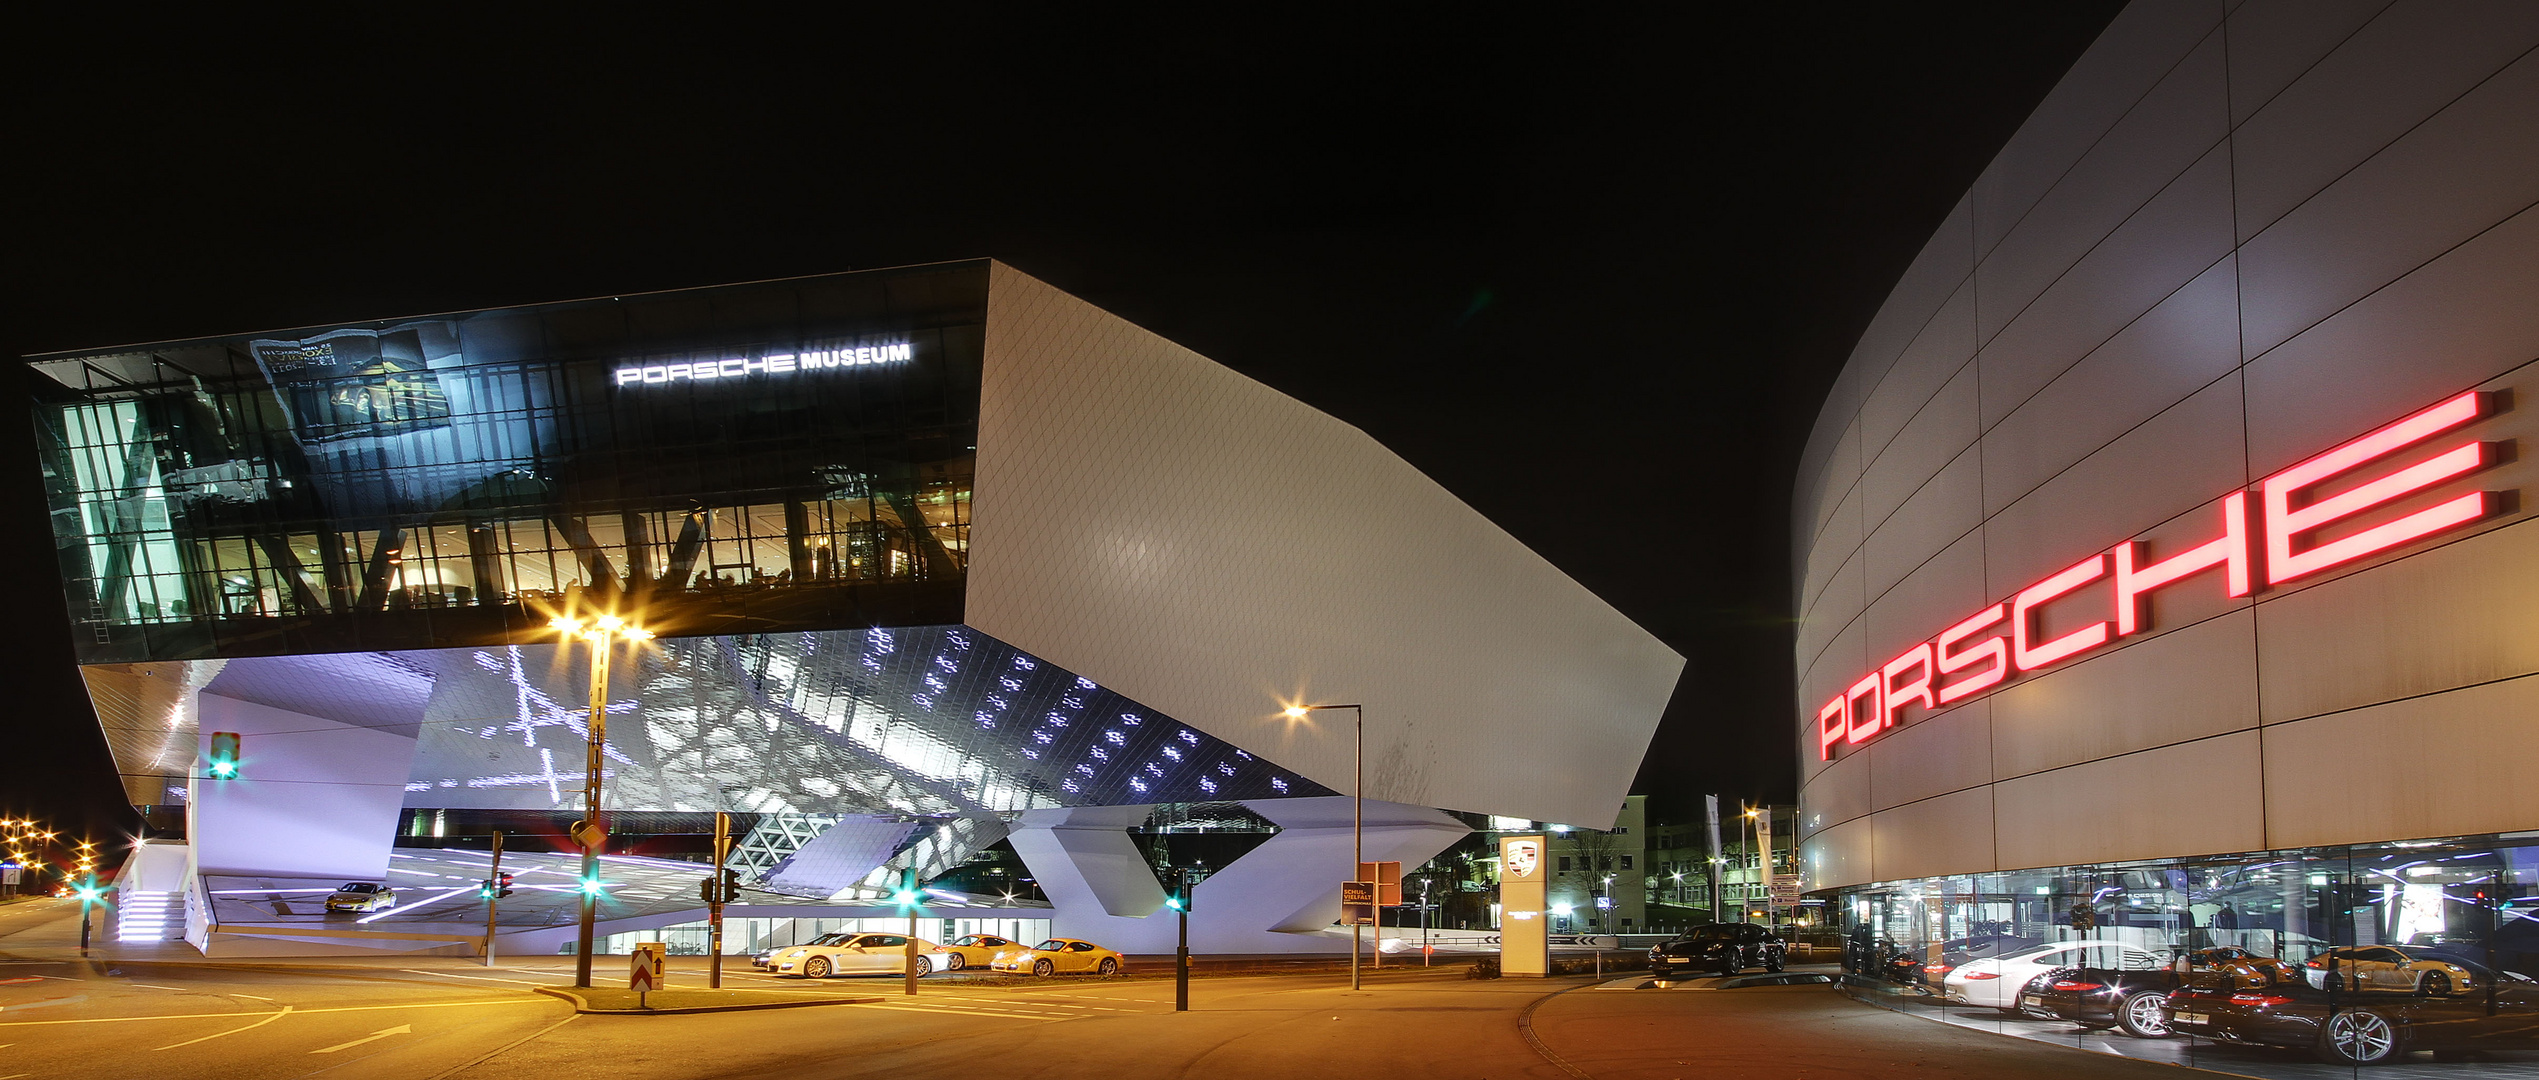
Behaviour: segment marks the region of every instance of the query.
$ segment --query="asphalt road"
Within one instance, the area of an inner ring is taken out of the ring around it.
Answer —
[[[1822,986],[1698,992],[1576,980],[1465,980],[1457,974],[1390,974],[1353,993],[1334,975],[1225,976],[1193,980],[1193,1012],[1174,1013],[1169,979],[1061,979],[1004,987],[929,978],[915,999],[899,997],[896,977],[821,984],[891,996],[881,1003],[673,1016],[575,1016],[564,1002],[526,989],[570,981],[569,963],[551,956],[489,968],[446,958],[211,962],[169,951],[153,961],[77,959],[73,905],[45,900],[0,908],[0,1078],[156,1076],[248,1080],[333,1076],[380,1080],[757,1078],[976,1075],[1029,1078],[1330,1080],[1344,1074],[1459,1080],[1927,1076],[2128,1080],[2179,1075],[2175,1069],[1950,1027],[1853,1003]],[[730,985],[790,990],[804,985],[746,971],[730,970]],[[674,957],[673,983],[691,985],[695,960]]]

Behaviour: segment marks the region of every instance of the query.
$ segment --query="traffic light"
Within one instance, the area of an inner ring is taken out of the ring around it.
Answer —
[[[580,891],[590,896],[596,897],[605,894],[605,882],[600,878],[593,876],[581,880],[579,886]]]
[[[721,888],[721,902],[728,903],[737,899],[740,888],[740,876],[736,869],[725,868],[720,871]]]
[[[700,881],[700,893],[704,902],[710,905],[722,903],[722,899],[718,887],[718,881],[714,878],[710,877]]]
[[[234,778],[239,774],[241,755],[241,736],[234,732],[212,732],[209,737],[209,751],[207,757],[207,772],[210,777],[224,780]]]
[[[479,888],[480,899],[494,899],[497,895],[497,884],[494,879],[488,878],[480,881]]]
[[[502,873],[497,876],[495,884],[495,897],[507,897],[513,894],[514,875],[509,873]]]

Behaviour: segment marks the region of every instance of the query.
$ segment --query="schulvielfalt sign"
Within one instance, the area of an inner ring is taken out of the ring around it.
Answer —
[[[2469,491],[2393,516],[2389,505],[2489,466],[2497,460],[2499,443],[2445,438],[2495,407],[2491,394],[2465,392],[2267,477],[2257,484],[2221,497],[2213,539],[2182,551],[2156,553],[2140,540],[2128,540],[2082,559],[1949,626],[1864,675],[1817,709],[1820,760],[1832,760],[1838,747],[1865,743],[1902,724],[1908,710],[1937,711],[2024,673],[2060,664],[2146,630],[2146,599],[2155,592],[2216,571],[2225,597],[2241,597],[2479,521],[2501,505],[2496,491]],[[2041,630],[2040,608],[2112,575],[2112,608],[2106,617],[2048,638]],[[2393,464],[2387,460],[2429,443],[2439,443]]]

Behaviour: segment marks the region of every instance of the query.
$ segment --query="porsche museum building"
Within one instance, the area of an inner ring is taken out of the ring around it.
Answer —
[[[592,662],[587,645],[559,643],[553,616],[617,611],[656,634],[607,669],[604,791],[615,851],[640,845],[642,824],[732,811],[742,823],[737,951],[810,917],[904,916],[883,901],[913,875],[940,930],[1083,936],[1132,953],[1171,950],[1165,891],[1129,833],[1158,819],[1227,823],[1270,836],[1196,886],[1193,947],[1245,954],[1343,949],[1336,883],[1352,877],[1353,715],[1333,709],[1285,719],[1293,703],[1362,706],[1366,858],[1418,865],[1468,832],[1449,810],[1587,824],[1612,821],[1683,660],[1361,431],[999,263],[977,261],[30,357],[47,381],[35,417],[80,671],[133,803],[156,820],[183,819],[184,841],[140,844],[120,881],[125,940],[178,938],[216,955],[480,948],[489,851],[409,841],[456,814],[548,821],[503,856],[518,881],[494,942],[505,952],[558,952],[575,934],[579,850],[557,834],[582,810]],[[702,918],[703,864],[612,855],[599,933],[624,936]],[[933,886],[999,842],[1010,844],[1046,905]],[[322,911],[330,885],[381,880],[399,893],[394,908],[352,917]],[[212,735],[237,736],[236,776],[208,772]]]
[[[2304,965],[2333,951],[2347,970],[2473,989],[2488,969],[2539,975],[2539,376],[2539,9],[2523,5],[2141,2],[2126,7],[2001,150],[1911,264],[1855,347],[1816,423],[1795,487],[1796,713],[1803,885],[1853,934],[1855,964],[1906,959],[1929,992],[1972,1001],[1944,976],[1992,938],[2110,941],[2154,955],[2221,946]],[[2399,1054],[2496,1019],[2482,995],[2466,1021],[2427,1003],[2399,1016]],[[2487,1045],[2539,1050],[2539,1006],[2507,975],[2501,1028]],[[2196,1064],[2237,1051],[2198,1040]]]

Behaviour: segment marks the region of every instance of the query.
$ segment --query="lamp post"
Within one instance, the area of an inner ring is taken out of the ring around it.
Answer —
[[[1362,845],[1363,819],[1363,779],[1364,717],[1363,706],[1359,704],[1323,704],[1285,707],[1284,715],[1293,720],[1305,719],[1314,711],[1346,709],[1352,711],[1355,718],[1353,748],[1353,812],[1352,845],[1353,854],[1352,879],[1359,873],[1364,863]],[[1352,920],[1352,934],[1351,983],[1353,991],[1362,989],[1361,960],[1363,928]]]
[[[587,620],[558,614],[548,624],[568,641],[578,638],[589,644],[591,653],[585,795],[585,814],[575,838],[583,847],[578,942],[576,953],[576,987],[590,987],[600,857],[606,834],[601,823],[603,749],[605,744],[606,706],[611,655],[616,641],[638,642],[651,639],[653,634],[611,613]]]

